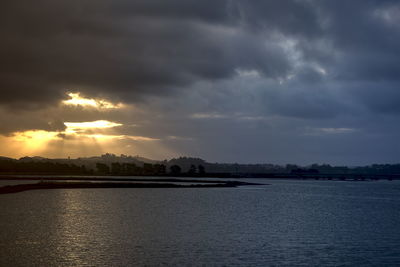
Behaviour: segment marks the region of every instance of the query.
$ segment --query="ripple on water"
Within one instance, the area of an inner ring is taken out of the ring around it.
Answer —
[[[294,266],[361,266],[395,266],[400,264],[400,216],[398,210],[400,203],[400,182],[389,182],[347,183],[332,181],[284,181],[262,180],[272,185],[246,188],[172,189],[100,189],[42,190],[0,196],[0,266],[78,266],[181,265]]]

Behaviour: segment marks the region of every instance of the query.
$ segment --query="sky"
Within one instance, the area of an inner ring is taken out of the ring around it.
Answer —
[[[313,0],[246,1],[242,0],[135,0],[72,0],[66,1],[44,0],[4,0],[0,12],[0,155],[12,157],[32,156],[57,157],[91,156],[106,153],[137,155],[158,159],[186,156],[200,157],[210,162],[299,164],[326,163],[337,165],[364,165],[374,163],[398,163],[400,148],[400,2],[381,0],[351,0],[347,1]]]

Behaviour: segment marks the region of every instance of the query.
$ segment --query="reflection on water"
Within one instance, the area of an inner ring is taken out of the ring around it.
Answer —
[[[73,266],[88,266],[91,264],[90,259],[85,254],[87,250],[93,242],[93,238],[101,239],[103,233],[106,233],[107,231],[102,230],[98,224],[92,223],[88,224],[91,220],[87,217],[91,214],[88,209],[87,201],[85,198],[85,193],[80,190],[66,190],[59,194],[57,199],[59,210],[56,214],[55,221],[54,243],[57,255],[58,263]],[[96,244],[96,250],[101,251],[102,247]],[[105,219],[109,218],[105,215]]]
[[[330,181],[283,181],[263,180],[271,186],[232,188],[184,189],[100,189],[40,190],[0,196],[0,266],[85,266],[182,265],[232,265],[263,266],[267,265],[284,266],[300,265],[305,266],[398,266],[400,262],[400,215],[398,211],[400,204],[400,182],[367,182],[363,183]]]

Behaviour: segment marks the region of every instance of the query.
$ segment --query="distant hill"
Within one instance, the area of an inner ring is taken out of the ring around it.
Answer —
[[[15,159],[7,157],[0,156],[0,160],[10,160],[14,161]]]

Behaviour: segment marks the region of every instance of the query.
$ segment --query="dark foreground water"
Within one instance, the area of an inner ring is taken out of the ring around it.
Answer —
[[[0,266],[156,266],[161,265],[184,266],[378,266],[400,266],[400,182],[395,181],[363,182],[316,181],[280,181],[256,179],[272,185],[266,186],[252,186],[237,188],[179,189],[78,189],[29,191],[16,194],[0,195]]]

